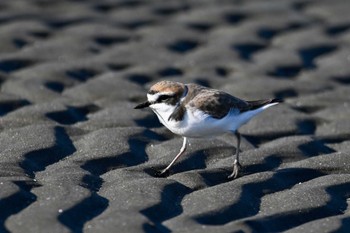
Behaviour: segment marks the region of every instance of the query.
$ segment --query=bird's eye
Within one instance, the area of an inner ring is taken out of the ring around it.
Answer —
[[[158,102],[162,102],[172,97],[171,95],[160,95],[158,99]]]

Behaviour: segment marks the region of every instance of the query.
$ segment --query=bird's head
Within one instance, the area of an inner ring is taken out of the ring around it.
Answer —
[[[180,101],[187,91],[187,89],[185,85],[181,83],[177,82],[169,81],[162,81],[153,85],[150,89],[147,94],[147,101],[144,102],[139,104],[134,108],[136,109],[140,109],[144,108],[149,107],[153,109],[156,109],[168,107],[173,107],[177,105]]]

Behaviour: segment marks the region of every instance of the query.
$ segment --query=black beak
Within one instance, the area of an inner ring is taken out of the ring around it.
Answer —
[[[138,105],[133,108],[135,109],[140,109],[145,108],[150,106],[151,104],[151,103],[147,101],[145,102],[144,102],[140,104],[138,104]]]

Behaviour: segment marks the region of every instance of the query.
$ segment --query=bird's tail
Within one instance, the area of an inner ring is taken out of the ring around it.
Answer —
[[[276,104],[283,102],[283,100],[278,98],[273,98],[275,99],[268,99],[252,101],[247,101],[248,105],[249,105],[249,109],[250,111],[253,110],[260,108],[265,107],[267,108]],[[262,108],[264,109],[266,108]]]

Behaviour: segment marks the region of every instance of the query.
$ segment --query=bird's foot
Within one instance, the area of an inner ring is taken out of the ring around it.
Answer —
[[[238,177],[239,171],[240,171],[242,167],[238,161],[236,160],[235,159],[233,166],[233,171],[228,177],[228,179],[234,179]]]
[[[169,170],[166,170],[164,169],[162,170],[158,171],[160,170],[155,171],[155,176],[158,177],[167,177],[169,174]]]

